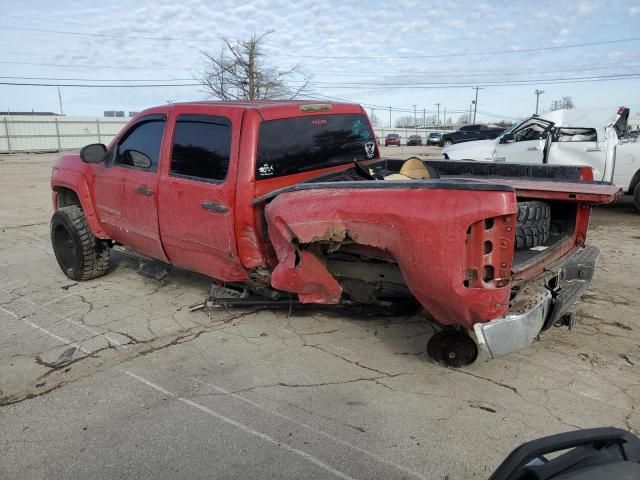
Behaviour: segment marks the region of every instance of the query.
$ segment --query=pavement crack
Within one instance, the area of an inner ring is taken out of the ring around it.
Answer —
[[[306,347],[315,348],[323,352],[333,356],[342,360],[346,362],[359,367],[384,376],[385,377],[390,378],[398,375],[397,374],[393,374],[371,367],[364,365],[357,361],[350,360],[347,358],[325,349],[318,345],[305,344],[303,345]]]

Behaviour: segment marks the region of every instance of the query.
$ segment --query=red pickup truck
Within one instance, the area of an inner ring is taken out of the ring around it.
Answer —
[[[599,251],[585,244],[591,205],[614,202],[619,188],[592,181],[591,169],[584,167],[381,159],[366,111],[354,103],[266,102],[201,102],[167,105],[143,111],[122,130],[108,147],[99,143],[87,146],[78,153],[63,154],[54,164],[51,181],[54,211],[51,224],[51,239],[58,263],[69,279],[90,280],[108,272],[110,247],[118,243],[149,257],[226,282],[242,284],[251,291],[271,299],[296,294],[300,303],[331,304],[383,304],[401,299],[416,300],[442,329],[429,343],[429,353],[439,361],[453,366],[472,362],[480,352],[486,357],[496,357],[530,344],[540,331],[570,319],[567,310],[589,285]]]

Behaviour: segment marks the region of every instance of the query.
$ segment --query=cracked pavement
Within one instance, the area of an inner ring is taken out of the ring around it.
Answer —
[[[552,329],[531,347],[504,358],[456,370],[435,366],[425,354],[425,345],[433,329],[423,316],[397,317],[348,315],[311,308],[291,311],[256,309],[189,312],[189,306],[203,301],[211,283],[204,277],[176,270],[160,283],[136,274],[137,259],[125,251],[114,252],[110,274],[84,284],[68,280],[59,270],[48,241],[48,220],[51,212],[48,176],[54,154],[0,156],[0,432],[0,478],[137,477],[174,478],[178,475],[191,478],[485,478],[516,445],[535,437],[577,428],[613,425],[640,432],[640,353],[638,215],[627,202],[594,212],[590,241],[603,250],[592,288],[576,306],[577,324],[575,330]]]

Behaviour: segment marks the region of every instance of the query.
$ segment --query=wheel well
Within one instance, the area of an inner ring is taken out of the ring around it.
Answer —
[[[630,183],[628,193],[633,194],[634,191],[636,187],[640,182],[640,170],[638,170],[634,175]]]
[[[82,206],[78,196],[73,190],[63,187],[55,187],[54,190],[58,193],[57,202],[57,208],[60,208],[72,205]]]

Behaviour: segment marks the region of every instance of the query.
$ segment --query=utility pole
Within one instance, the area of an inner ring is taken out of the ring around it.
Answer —
[[[389,106],[389,128],[393,127],[392,126],[392,119],[391,121],[392,113],[392,108],[393,107]]]
[[[437,118],[436,125],[439,125],[440,122],[439,117],[440,107],[440,103],[435,103],[435,104],[437,107]]]
[[[444,108],[443,123],[446,127],[447,124],[446,113],[446,105]]]
[[[423,127],[426,128],[426,109],[427,108],[423,109]]]
[[[544,90],[535,89],[534,93],[536,96],[536,105],[535,114],[538,115],[539,105],[539,96],[542,94],[544,94]]]
[[[478,91],[483,88],[476,86],[477,87],[472,87],[472,89],[475,89],[475,99],[473,103],[474,105],[473,118],[473,122],[475,125],[476,119],[477,108],[478,96]]]
[[[414,103],[413,107],[414,111],[414,127],[417,126],[417,117],[416,110],[416,106]]]
[[[57,86],[57,90],[59,102],[60,115],[64,115],[63,110],[62,98],[60,88],[61,87]]]
[[[470,105],[469,112],[468,122],[466,123],[471,123],[472,114],[473,104],[473,100]]]

